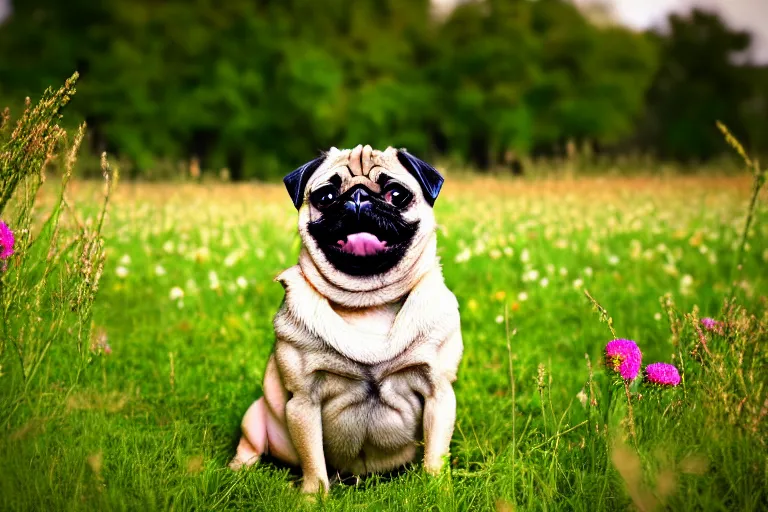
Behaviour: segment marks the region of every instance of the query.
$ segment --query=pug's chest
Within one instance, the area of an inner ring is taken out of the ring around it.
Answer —
[[[370,464],[379,459],[409,455],[421,437],[424,400],[432,391],[430,376],[430,361],[435,353],[430,347],[415,339],[412,345],[392,359],[376,364],[365,364],[353,361],[342,355],[331,351],[324,353],[323,362],[314,369],[314,397],[321,405],[326,456],[334,467],[360,470],[359,465],[363,460]],[[350,325],[371,334],[387,334],[400,307],[396,306],[362,314],[337,311]]]

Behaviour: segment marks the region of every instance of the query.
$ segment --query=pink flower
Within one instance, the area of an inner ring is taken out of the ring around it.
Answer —
[[[617,372],[626,380],[632,380],[636,378],[640,369],[642,356],[641,352],[634,341],[625,339],[615,339],[607,344],[605,348],[607,366]]]
[[[5,260],[9,258],[13,253],[13,247],[15,242],[15,238],[13,233],[9,227],[2,221],[0,219],[0,260]]]
[[[650,383],[668,386],[677,386],[681,380],[678,370],[674,365],[659,362],[647,365],[645,369],[646,379]]]
[[[722,328],[723,324],[721,322],[709,317],[705,317],[700,320],[701,325],[708,331],[712,331],[719,332]]]

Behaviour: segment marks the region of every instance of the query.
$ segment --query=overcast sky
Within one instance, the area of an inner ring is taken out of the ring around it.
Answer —
[[[755,35],[754,50],[754,55],[760,62],[768,62],[768,0],[602,0],[612,6],[618,18],[628,25],[638,28],[646,28],[662,22],[670,11],[686,11],[695,5],[716,9],[725,17],[732,26],[744,29],[748,29]],[[8,13],[10,0],[0,0],[0,20]],[[461,0],[432,0],[440,4],[453,4]],[[578,3],[589,2],[594,0],[573,0]]]
[[[755,58],[761,62],[768,62],[768,0],[605,0],[603,2],[611,5],[617,17],[626,24],[638,28],[645,28],[662,23],[670,11],[688,11],[693,5],[715,10],[722,14],[729,24],[735,28],[746,29],[752,32],[754,36],[753,49]],[[584,3],[592,0],[575,0],[579,3]]]

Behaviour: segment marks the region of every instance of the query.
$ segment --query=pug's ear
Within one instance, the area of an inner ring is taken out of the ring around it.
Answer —
[[[429,205],[433,206],[436,199],[441,189],[444,179],[440,173],[433,167],[429,164],[410,154],[404,149],[398,149],[397,154],[398,160],[409,173],[414,176],[419,183],[423,192],[425,198]]]
[[[321,164],[325,161],[326,155],[324,154],[319,157],[301,166],[284,177],[283,181],[296,209],[299,210],[303,202],[304,193],[308,182],[313,173],[319,168]]]

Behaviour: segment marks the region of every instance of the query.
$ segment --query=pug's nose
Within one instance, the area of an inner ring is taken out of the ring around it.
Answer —
[[[355,213],[359,219],[361,211],[371,208],[370,198],[369,193],[363,188],[357,188],[352,194],[345,204],[345,208],[351,212]]]

